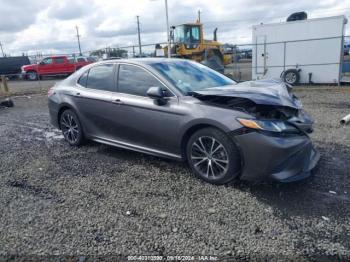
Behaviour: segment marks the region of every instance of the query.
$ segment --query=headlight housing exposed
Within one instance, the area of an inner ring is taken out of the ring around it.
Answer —
[[[282,133],[295,133],[299,130],[292,125],[284,121],[276,120],[263,120],[249,119],[237,118],[238,122],[245,127],[252,129],[260,130],[264,131]]]

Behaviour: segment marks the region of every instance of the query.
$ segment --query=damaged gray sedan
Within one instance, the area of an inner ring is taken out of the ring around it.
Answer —
[[[285,84],[277,81],[252,81],[239,84],[201,64],[187,60],[153,58],[155,59],[139,59],[104,61],[86,66],[49,90],[49,109],[52,124],[61,129],[66,140],[72,146],[79,146],[87,139],[110,145],[133,150],[158,156],[187,161],[194,174],[205,181],[215,184],[225,184],[235,179],[254,180],[273,180],[283,182],[289,182],[299,180],[308,176],[319,160],[319,155],[314,148],[308,135],[312,130],[313,120],[303,111],[300,101],[293,95]]]

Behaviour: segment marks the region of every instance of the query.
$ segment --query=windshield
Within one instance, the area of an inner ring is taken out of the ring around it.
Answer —
[[[180,25],[182,26],[177,26],[175,29],[175,42],[180,43],[199,43],[200,41],[200,31],[199,26],[194,26],[184,25]]]
[[[187,61],[175,60],[170,62],[166,62],[152,63],[151,66],[155,69],[170,82],[184,94],[189,95],[193,92],[210,88],[228,85],[236,84],[236,82],[225,76],[201,64],[191,61]]]

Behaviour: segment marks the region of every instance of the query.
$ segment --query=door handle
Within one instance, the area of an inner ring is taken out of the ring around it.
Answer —
[[[78,92],[74,94],[76,95],[74,96],[80,96],[81,95],[80,92]]]
[[[120,105],[124,103],[119,99],[114,99],[112,102],[112,103]]]

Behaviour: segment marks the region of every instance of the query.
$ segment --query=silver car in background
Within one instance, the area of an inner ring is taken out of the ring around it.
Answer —
[[[308,135],[312,130],[313,121],[304,111],[299,100],[293,95],[285,84],[277,81],[252,81],[239,84],[201,64],[191,61],[179,59],[146,58],[136,59],[103,61],[86,66],[49,90],[49,109],[52,124],[61,130],[67,142],[74,147],[80,145],[87,139],[110,145],[168,158],[187,161],[194,174],[205,181],[215,184],[224,184],[238,178],[248,180],[273,180],[283,182],[295,181],[309,176],[319,159],[319,155],[314,148]]]

